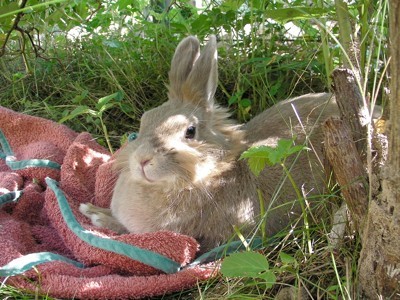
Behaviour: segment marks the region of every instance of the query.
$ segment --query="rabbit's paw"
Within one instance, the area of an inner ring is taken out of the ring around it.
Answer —
[[[84,215],[89,218],[91,218],[91,216],[94,212],[94,209],[93,209],[95,206],[89,203],[81,203],[79,207],[79,211]]]
[[[108,228],[107,223],[108,225],[109,219],[110,218],[112,218],[110,210],[98,207],[90,203],[82,203],[81,205],[80,203],[79,211],[84,215],[90,219],[93,225],[104,228]]]
[[[79,211],[84,215],[90,219],[92,224],[98,227],[102,228],[106,228],[115,231],[119,233],[125,233],[128,231],[111,215],[111,210],[95,206],[90,203],[81,203],[79,209]]]
[[[112,216],[111,210],[106,208],[102,208],[94,205],[90,203],[81,203],[79,208],[80,212],[89,218],[94,214],[101,213],[105,215]]]
[[[95,206],[89,203],[82,203],[81,205],[80,203],[79,211],[84,215],[90,219],[93,225],[100,227],[104,227],[105,223],[104,220],[107,216],[101,209],[101,208]]]

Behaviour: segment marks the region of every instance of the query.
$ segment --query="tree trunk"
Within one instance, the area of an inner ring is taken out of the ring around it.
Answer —
[[[370,122],[368,110],[365,105],[364,100],[356,80],[357,72],[350,71],[349,69],[335,69],[332,73],[333,80],[336,99],[338,104],[342,119],[350,126],[353,136],[353,140],[356,144],[357,149],[359,153],[366,150],[367,131],[365,126]]]
[[[371,174],[370,179],[377,177],[382,191],[375,197],[374,189],[375,182],[369,182],[371,189],[370,198],[368,203],[368,194],[355,179],[365,177],[359,156],[360,150],[365,147],[360,142],[357,146],[359,152],[355,151],[354,141],[363,140],[366,130],[363,123],[363,115],[357,94],[358,87],[354,84],[355,80],[351,78],[350,73],[342,70],[337,72],[338,78],[334,76],[335,86],[335,91],[342,115],[342,120],[331,119],[325,124],[324,129],[326,133],[326,151],[352,216],[356,224],[356,228],[360,234],[362,246],[358,267],[360,299],[400,299],[400,29],[400,0],[390,0],[390,19],[391,62],[390,69],[391,78],[390,111],[390,130],[388,134],[388,144],[387,159],[384,167],[372,169],[378,174]],[[384,152],[386,145],[383,143],[376,148]],[[349,137],[348,128],[353,129],[353,141]],[[385,157],[385,153],[378,153],[378,160]],[[379,144],[379,138],[374,138],[374,142]],[[359,123],[353,121],[359,117]],[[368,211],[364,206],[368,204]]]
[[[363,227],[365,216],[367,212],[368,200],[367,175],[354,142],[352,132],[346,121],[338,118],[330,118],[324,123],[325,145],[326,155],[333,169],[337,182],[341,188],[341,192],[350,210],[357,231],[361,232]]]
[[[370,299],[384,298],[400,299],[400,293],[400,30],[400,0],[390,0],[390,16],[391,66],[390,125],[388,155],[388,159],[382,175],[382,192],[378,199],[374,199],[370,202],[366,224],[362,240],[362,249],[359,264],[359,282],[363,296]]]

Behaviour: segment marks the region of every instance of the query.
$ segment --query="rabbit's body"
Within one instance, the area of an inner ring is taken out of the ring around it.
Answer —
[[[304,196],[322,195],[326,186],[326,175],[324,171],[324,157],[322,151],[324,138],[321,125],[328,117],[340,114],[336,102],[332,94],[324,93],[309,94],[281,102],[263,112],[245,125],[246,139],[250,146],[265,145],[275,147],[279,139],[290,139],[295,138],[295,145],[306,145],[310,150],[301,152],[299,156],[293,155],[286,160],[285,165],[290,169],[290,173],[298,187],[303,189]],[[301,211],[292,183],[285,177],[281,166],[277,165],[272,167],[267,167],[262,171],[257,179],[258,188],[262,191],[266,202],[266,207],[269,212],[267,216],[267,232],[272,234],[286,227],[290,221],[297,220]]]
[[[190,36],[182,41],[175,52],[170,71],[169,101],[143,115],[138,138],[124,147],[116,159],[121,171],[115,187],[111,205],[111,214],[86,204],[81,205],[81,211],[92,219],[94,224],[123,232],[141,233],[162,230],[169,230],[193,236],[201,242],[202,249],[206,250],[224,242],[233,235],[233,226],[241,227],[245,234],[260,222],[260,210],[257,189],[262,191],[269,211],[267,218],[267,233],[272,234],[285,227],[300,212],[294,190],[289,182],[283,180],[284,174],[280,166],[266,168],[259,177],[254,176],[244,160],[237,160],[243,151],[254,145],[264,145],[275,146],[278,140],[297,137],[296,144],[304,144],[308,135],[314,150],[309,152],[303,151],[292,167],[291,172],[297,184],[317,194],[323,187],[323,173],[317,157],[320,153],[322,134],[319,125],[326,117],[337,112],[336,105],[329,94],[307,95],[280,103],[264,112],[245,125],[241,126],[234,124],[225,110],[214,105],[213,100],[217,82],[216,51],[216,39],[212,37],[200,57],[198,40]],[[289,165],[294,159],[288,159]]]

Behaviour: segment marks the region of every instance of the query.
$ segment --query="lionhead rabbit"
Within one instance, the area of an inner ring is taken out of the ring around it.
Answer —
[[[252,174],[246,161],[238,159],[243,151],[254,145],[276,145],[278,140],[295,138],[295,144],[307,144],[311,151],[304,151],[296,158],[287,160],[288,167],[297,185],[307,193],[317,194],[322,192],[324,177],[320,159],[322,135],[319,125],[328,115],[336,114],[336,106],[330,94],[311,94],[282,102],[267,110],[245,125],[236,125],[229,117],[227,110],[216,105],[213,98],[217,87],[217,48],[215,36],[211,36],[201,55],[199,41],[194,37],[187,37],[179,44],[173,57],[169,74],[168,102],[143,114],[137,139],[130,142],[121,150],[117,158],[120,174],[114,190],[110,210],[96,207],[90,204],[81,204],[80,211],[92,220],[93,224],[120,232],[144,233],[160,230],[170,230],[195,237],[201,244],[203,251],[223,243],[233,235],[233,226],[241,227],[242,233],[249,233],[260,222],[260,210],[257,189],[261,190],[266,203],[267,234],[272,235],[298,218],[301,212],[295,192],[280,166],[268,167],[257,177]]]

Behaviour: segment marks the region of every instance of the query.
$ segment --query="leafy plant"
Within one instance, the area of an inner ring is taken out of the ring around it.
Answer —
[[[243,252],[232,254],[224,259],[221,266],[221,271],[224,276],[229,277],[248,277],[254,279],[261,279],[265,284],[266,289],[270,288],[274,285],[276,281],[276,277],[273,271],[269,268],[269,264],[267,258],[263,255],[259,253],[255,252]]]
[[[296,259],[290,255],[284,252],[279,252],[279,257],[282,263],[282,268],[297,268],[299,265]]]
[[[283,251],[279,253],[279,259],[280,261],[279,266],[271,269],[267,257],[262,253],[251,251],[246,251],[244,252],[236,253],[232,254],[224,259],[221,265],[221,272],[223,276],[231,278],[249,278],[252,280],[259,280],[264,283],[264,288],[267,289],[271,288],[276,282],[276,274],[281,274],[285,272],[290,272],[297,275],[299,265],[296,259]]]
[[[302,210],[307,242],[308,243],[310,252],[312,252],[311,241],[309,230],[309,225],[305,203],[300,189],[297,185],[292,176],[289,169],[286,167],[285,162],[289,156],[309,148],[303,145],[294,145],[295,138],[291,139],[280,139],[278,142],[276,147],[266,146],[264,145],[251,148],[241,154],[240,159],[247,159],[249,167],[257,177],[263,169],[268,165],[269,166],[280,165],[293,187]],[[264,200],[261,195],[260,191],[258,191],[260,205],[261,215],[265,216]],[[263,240],[265,240],[266,235],[265,230],[265,225],[266,221],[263,217],[261,228]]]
[[[257,177],[263,169],[267,166],[273,166],[277,164],[281,165],[285,171],[287,175],[291,178],[289,170],[286,168],[285,163],[286,158],[293,154],[294,154],[303,150],[307,150],[308,148],[302,145],[294,145],[294,139],[280,139],[278,142],[276,147],[267,146],[263,145],[261,146],[253,147],[243,152],[239,159],[247,159],[250,168]],[[294,183],[294,188],[296,185]]]
[[[110,141],[108,131],[103,119],[103,113],[107,110],[115,106],[121,107],[121,101],[123,98],[123,94],[119,91],[117,92],[99,99],[95,107],[95,109],[91,109],[91,108],[85,105],[78,106],[72,111],[67,113],[63,118],[59,120],[59,123],[63,123],[67,121],[75,118],[81,115],[88,115],[100,121],[101,127],[108,147],[110,152],[113,153],[113,148]],[[81,97],[85,97],[82,94]]]

